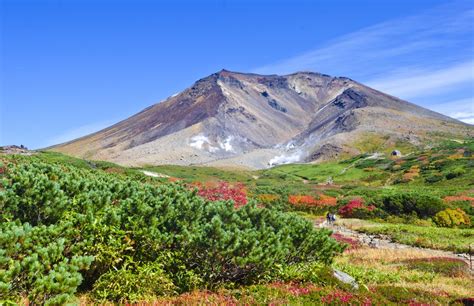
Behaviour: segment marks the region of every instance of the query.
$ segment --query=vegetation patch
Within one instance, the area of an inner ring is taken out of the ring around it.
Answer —
[[[314,229],[312,223],[294,214],[258,207],[253,202],[236,209],[234,201],[209,201],[180,184],[150,185],[102,171],[44,163],[35,158],[14,157],[8,165],[8,169],[2,178],[0,228],[1,262],[0,297],[27,295],[30,301],[41,304],[46,303],[61,304],[71,300],[81,284],[83,290],[93,290],[95,296],[114,301],[149,299],[153,295],[167,294],[172,291],[182,292],[198,288],[216,288],[221,286],[253,284],[278,274],[276,268],[311,263],[329,264],[343,249],[337,242],[329,237],[330,231]],[[151,288],[146,283],[155,283]]]
[[[404,264],[411,269],[414,269],[422,271],[436,273],[451,277],[458,277],[467,275],[469,273],[468,268],[468,264],[460,259],[451,258],[445,257],[430,257],[428,258],[418,258],[405,260]]]

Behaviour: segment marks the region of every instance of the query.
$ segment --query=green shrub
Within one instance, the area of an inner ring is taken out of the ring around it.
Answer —
[[[462,200],[458,200],[460,201],[455,201],[449,202],[450,209],[451,208],[459,208],[466,212],[469,215],[474,216],[474,205],[470,202],[472,201]]]
[[[354,265],[347,263],[338,263],[335,267],[355,278],[357,282],[365,284],[376,284],[395,283],[401,281],[401,276],[397,273],[381,271],[376,269]]]
[[[98,299],[120,302],[130,301],[131,302],[142,301],[146,299],[152,299],[160,296],[174,293],[174,285],[164,271],[161,264],[157,262],[149,262],[142,265],[132,262],[127,262],[119,269],[113,269],[101,275],[99,279],[94,283],[93,293]]]
[[[435,175],[431,175],[425,178],[425,182],[429,183],[433,183],[443,180],[443,176],[440,174],[433,174]]]
[[[466,172],[466,170],[462,168],[456,168],[446,174],[446,178],[449,180],[450,180],[457,177],[464,175]]]
[[[91,256],[75,255],[75,246],[72,237],[75,233],[68,228],[69,223],[61,223],[56,225],[31,227],[28,223],[22,224],[15,222],[5,222],[0,224],[0,301],[9,296],[24,295],[34,304],[52,304],[56,305],[63,304],[71,300],[77,288],[81,283],[83,279],[80,271],[88,268],[93,260]]]
[[[271,275],[269,275],[269,280],[276,280],[284,282],[315,283],[322,285],[338,285],[341,283],[334,277],[332,268],[317,262],[311,263],[302,263],[290,265],[280,265],[276,266]]]
[[[440,227],[450,227],[448,228],[463,226],[469,226],[471,223],[469,216],[462,210],[458,208],[456,209],[448,208],[438,213],[434,216],[433,220],[436,225]]]
[[[0,250],[1,289],[10,295],[28,292],[34,302],[65,302],[80,286],[85,290],[95,288],[96,295],[116,300],[118,287],[127,287],[117,280],[122,277],[134,280],[153,264],[156,277],[162,276],[162,286],[167,287],[167,279],[171,280],[180,292],[204,286],[211,288],[227,283],[246,284],[259,282],[278,266],[318,262],[327,265],[343,248],[329,236],[330,231],[315,229],[311,222],[296,215],[273,209],[259,208],[253,203],[235,210],[232,202],[208,202],[183,185],[150,185],[97,170],[81,169],[69,166],[44,164],[35,158],[19,157],[12,163],[2,180],[0,191],[0,222],[2,226]],[[33,243],[16,245],[15,235],[27,235]],[[22,265],[9,266],[10,257]],[[158,271],[155,262],[161,262],[164,273]],[[114,280],[110,285],[121,284],[117,287],[107,287],[107,280]],[[23,260],[31,260],[33,266],[23,265]],[[131,267],[130,262],[141,263]]]
[[[419,192],[393,192],[383,196],[382,201],[384,210],[390,214],[399,215],[407,215],[413,212],[417,214],[421,218],[425,218],[433,216],[440,211],[446,208],[446,205],[439,197]]]

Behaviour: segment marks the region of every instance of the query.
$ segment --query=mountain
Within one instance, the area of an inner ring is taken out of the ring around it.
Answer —
[[[367,150],[384,150],[424,145],[441,138],[474,137],[474,127],[451,118],[383,93],[345,77],[333,77],[324,74],[309,72],[300,72],[283,76],[240,73],[223,70],[198,81],[184,91],[150,107],[108,128],[87,136],[48,149],[88,159],[106,160],[132,166],[162,164],[232,166],[252,168],[261,168],[289,162],[310,162],[352,155]]]

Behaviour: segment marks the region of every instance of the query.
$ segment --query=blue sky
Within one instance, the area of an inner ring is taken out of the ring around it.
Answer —
[[[338,76],[346,76],[391,94],[474,124],[474,4],[470,1],[378,1],[372,0],[280,1],[194,1],[94,0],[44,1],[2,0],[0,5],[0,144],[24,144],[31,148],[38,148],[69,140],[98,130],[127,117],[186,88],[198,79],[224,68],[234,71],[283,74],[303,70],[311,70]]]

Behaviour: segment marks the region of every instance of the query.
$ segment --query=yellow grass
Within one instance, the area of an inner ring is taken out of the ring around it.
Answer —
[[[435,252],[413,249],[375,249],[367,247],[363,248],[352,250],[343,254],[342,256],[336,259],[336,262],[348,264],[361,267],[375,269],[382,272],[397,273],[401,276],[400,281],[390,285],[401,287],[407,287],[420,289],[436,293],[444,292],[452,296],[474,296],[474,279],[473,274],[466,273],[466,275],[458,277],[449,277],[439,274],[433,273],[433,277],[429,282],[422,277],[424,272],[410,269],[402,263],[411,259],[426,259],[440,256]],[[378,284],[369,284],[373,286]]]

